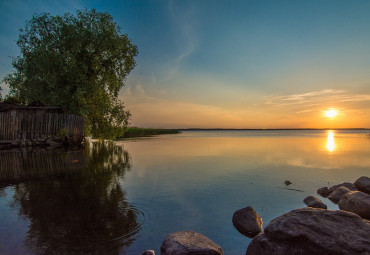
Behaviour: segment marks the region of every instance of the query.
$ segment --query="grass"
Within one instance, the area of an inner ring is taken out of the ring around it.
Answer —
[[[129,127],[122,137],[119,138],[126,138],[143,137],[156,135],[169,134],[177,134],[181,132],[179,130],[169,129],[159,129],[145,128],[133,127]]]

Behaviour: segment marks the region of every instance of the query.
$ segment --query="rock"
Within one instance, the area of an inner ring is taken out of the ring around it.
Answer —
[[[286,180],[285,179],[284,184],[288,186],[288,185],[292,184],[292,182],[288,180]]]
[[[346,211],[333,211],[313,208],[309,208],[297,209],[287,213],[275,219],[268,224],[264,231],[253,239],[247,250],[246,255],[274,254],[275,255],[298,254],[304,255],[305,254],[370,254],[370,222],[361,218],[357,215]]]
[[[354,185],[359,189],[357,190],[359,190],[368,194],[370,194],[370,178],[365,176],[363,176],[361,177],[355,181]]]
[[[304,199],[304,203],[309,207],[325,209],[327,209],[327,205],[322,202],[321,200],[314,196],[309,196]]]
[[[318,194],[323,197],[326,198],[330,193],[329,188],[327,187],[321,187],[323,188],[319,188],[317,191],[317,195]]]
[[[222,255],[224,254],[220,246],[215,243],[203,235],[192,231],[180,231],[182,232],[177,232],[169,234],[165,239],[161,246],[161,255],[202,255],[200,254],[209,255]]]
[[[370,195],[360,191],[353,191],[345,194],[341,199],[338,204],[340,209],[343,210],[355,213],[356,214],[365,219],[370,220]]]
[[[337,189],[338,188],[342,186],[345,187],[351,191],[358,191],[358,190],[354,184],[347,182],[339,184],[333,186],[329,188],[329,193],[331,193]]]
[[[143,251],[142,255],[155,255],[155,254],[154,250],[148,250],[144,252]]]
[[[262,231],[262,227],[263,223],[262,219],[256,212],[253,207],[249,206],[248,207],[237,210],[233,215],[232,221],[236,229],[242,234],[248,237],[252,238],[254,237]]]
[[[338,188],[331,193],[327,198],[331,200],[333,203],[337,204],[339,202],[343,195],[351,191],[347,188],[343,186],[342,186]]]

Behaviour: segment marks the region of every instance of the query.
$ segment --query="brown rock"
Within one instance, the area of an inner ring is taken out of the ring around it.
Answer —
[[[317,195],[318,194],[323,197],[326,198],[330,193],[329,188],[327,187],[321,187],[323,188],[319,188],[317,191]]]
[[[345,187],[351,191],[358,191],[358,190],[354,184],[347,182],[343,182],[345,183],[338,184],[333,186],[329,188],[329,194],[336,190],[338,188],[342,186]]]
[[[192,231],[180,231],[182,232],[177,232],[169,234],[165,239],[161,246],[161,255],[220,255],[224,254],[220,246],[215,243],[203,235]]]
[[[360,191],[353,191],[345,194],[341,199],[338,204],[340,209],[343,210],[355,213],[356,214],[365,219],[370,220],[370,195]]]
[[[291,211],[275,219],[268,224],[264,231],[254,238],[247,249],[246,255],[274,254],[275,255],[298,254],[304,255],[307,254],[345,254],[370,254],[370,222],[361,218],[357,215],[346,211],[334,211],[312,208],[311,207]]]
[[[327,205],[322,202],[321,200],[314,196],[309,196],[304,199],[304,203],[309,207],[325,209],[327,209]]]
[[[343,195],[351,191],[347,188],[343,186],[342,186],[338,188],[333,191],[327,198],[333,202],[333,203],[337,204],[339,202]]]
[[[359,189],[357,190],[359,190],[368,194],[370,194],[370,178],[365,176],[363,176],[361,177],[355,181],[354,185]]]
[[[248,237],[252,238],[254,237],[262,231],[262,227],[263,223],[262,219],[256,212],[253,207],[249,206],[248,207],[237,210],[233,215],[232,221],[236,229],[242,234]]]

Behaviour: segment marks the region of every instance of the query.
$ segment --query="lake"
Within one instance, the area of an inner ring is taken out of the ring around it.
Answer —
[[[141,254],[144,250],[153,249],[159,255],[162,242],[169,233],[184,230],[192,230],[203,234],[221,246],[226,254],[244,254],[251,239],[240,234],[233,226],[231,219],[235,210],[251,205],[263,219],[265,226],[274,218],[293,209],[304,207],[303,199],[309,195],[315,195],[318,188],[347,181],[354,182],[358,177],[370,174],[370,147],[369,130],[221,130],[199,131],[184,131],[180,134],[126,140],[113,143],[99,143],[90,141],[84,151],[72,150],[53,150],[45,149],[0,151],[0,254]],[[329,209],[337,209],[336,205],[323,198]],[[286,186],[284,180],[289,180],[293,184]]]

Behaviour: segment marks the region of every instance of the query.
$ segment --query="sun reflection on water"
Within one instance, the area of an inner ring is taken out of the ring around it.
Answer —
[[[326,146],[328,151],[332,152],[332,150],[333,152],[335,148],[334,133],[333,131],[329,131],[328,133]]]

